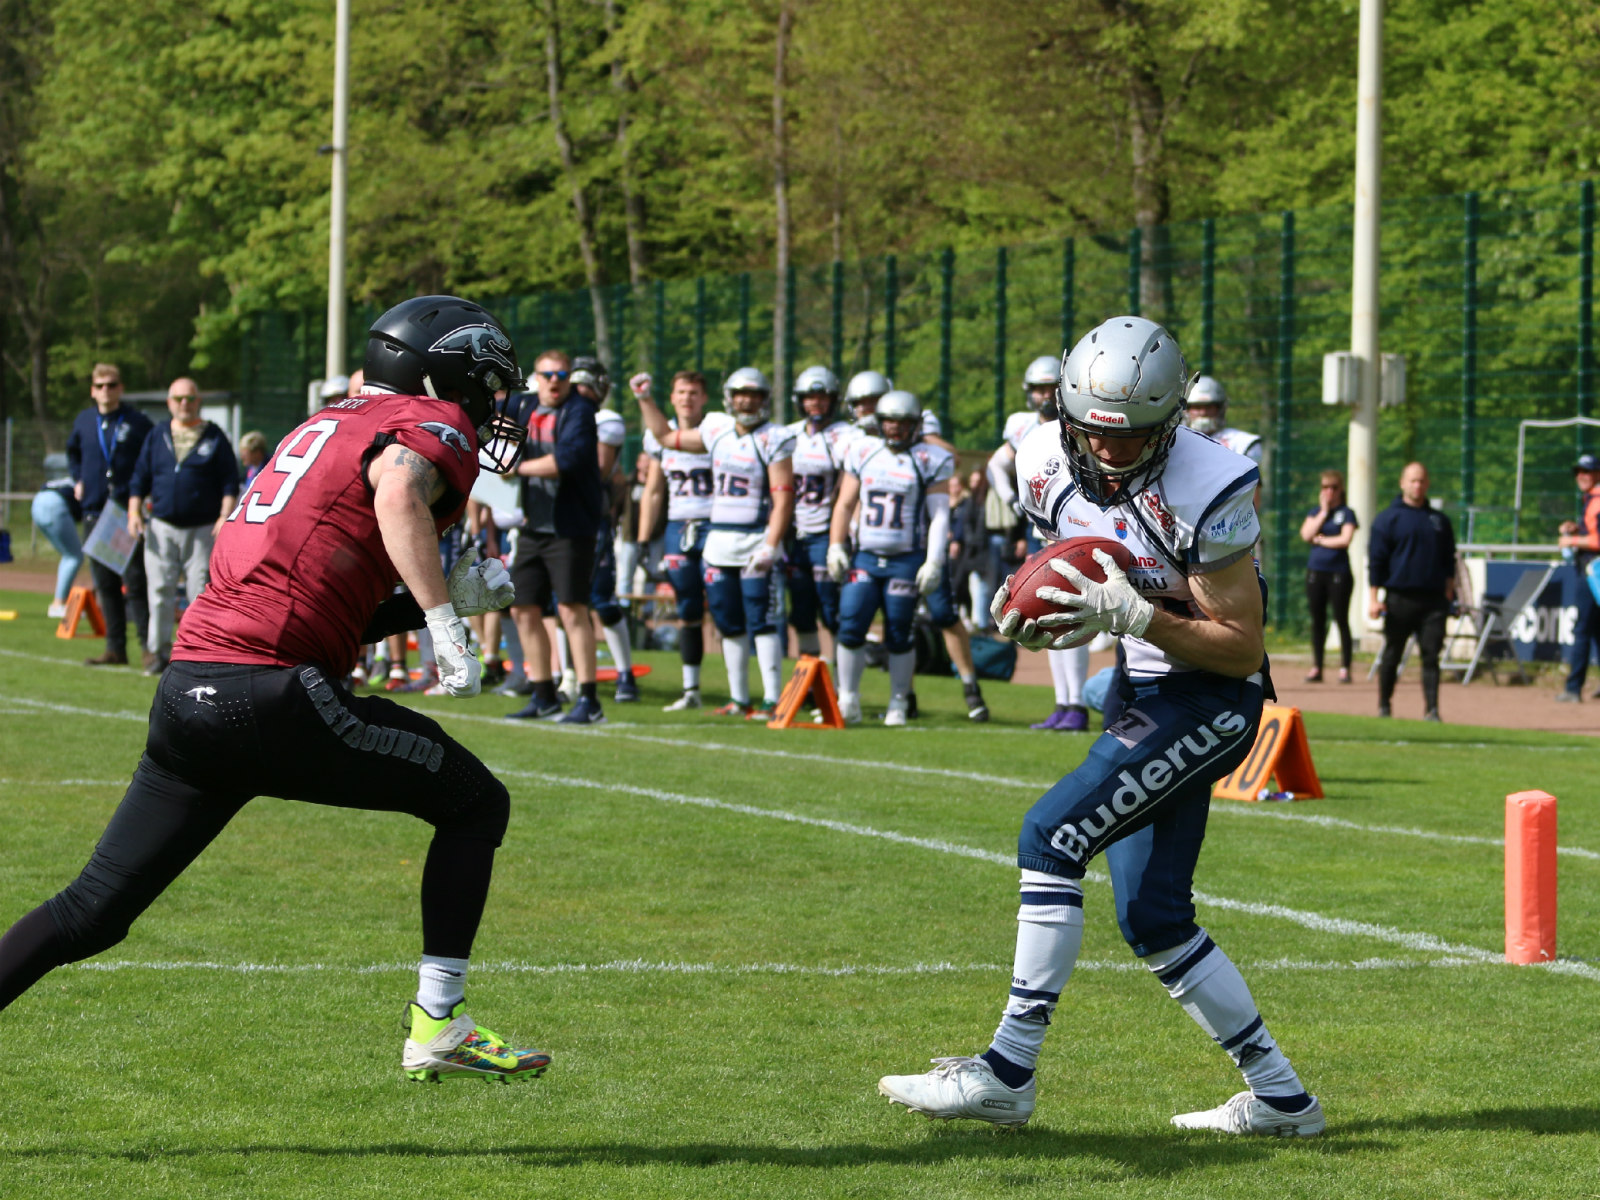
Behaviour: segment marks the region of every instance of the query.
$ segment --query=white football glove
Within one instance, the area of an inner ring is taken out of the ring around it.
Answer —
[[[479,561],[479,550],[473,545],[464,552],[452,570],[447,580],[452,606],[458,616],[470,616],[503,609],[513,601],[514,588],[504,565],[497,557]]]
[[[482,664],[471,652],[467,627],[449,602],[424,611],[427,628],[431,636],[441,684],[450,695],[458,697],[472,696],[479,692]]]
[[[1049,562],[1050,569],[1077,586],[1077,593],[1058,588],[1039,588],[1036,594],[1042,599],[1059,607],[1064,611],[1039,618],[1039,624],[1046,629],[1071,625],[1076,633],[1096,634],[1103,631],[1118,636],[1142,637],[1154,614],[1154,606],[1139,593],[1110,554],[1096,549],[1093,555],[1105,572],[1105,583],[1093,582],[1075,567],[1056,558]]]
[[[769,544],[763,542],[757,548],[752,555],[745,571],[748,575],[765,576],[771,572],[775,559],[775,552]]]
[[[938,588],[942,574],[942,563],[926,561],[918,569],[916,576],[916,583],[920,593],[925,596],[930,595]]]
[[[828,548],[826,558],[826,570],[835,583],[842,585],[847,581],[851,568],[851,556],[848,546],[843,543],[831,543]]]
[[[653,383],[652,376],[647,372],[640,372],[630,378],[629,385],[632,392],[637,397],[651,392]]]

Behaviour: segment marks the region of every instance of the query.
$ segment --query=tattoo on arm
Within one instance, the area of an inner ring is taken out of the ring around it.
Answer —
[[[399,446],[391,467],[405,471],[406,481],[412,489],[424,498],[425,503],[431,506],[443,493],[444,485],[439,469],[426,458],[404,446]]]

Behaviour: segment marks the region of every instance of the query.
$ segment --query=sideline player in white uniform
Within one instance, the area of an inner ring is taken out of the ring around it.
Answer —
[[[662,564],[676,597],[683,694],[663,711],[682,711],[701,708],[700,675],[704,652],[705,583],[701,558],[709,528],[714,488],[710,453],[665,447],[647,428],[643,441],[643,452],[649,460],[639,523],[641,529],[653,529],[662,494],[666,495],[667,513]],[[703,374],[681,370],[673,378],[669,397],[676,417],[668,423],[669,430],[696,430],[702,423],[709,393]],[[651,378],[645,373],[632,378],[629,386],[641,400],[650,390]]]
[[[1016,469],[1017,451],[1025,437],[1037,427],[1055,422],[1055,392],[1060,380],[1060,359],[1043,355],[1033,360],[1025,371],[1022,385],[1027,407],[1007,418],[1002,443],[988,461],[987,474],[991,487],[1020,517],[1024,513],[1016,494],[1023,482]],[[1088,732],[1088,711],[1082,697],[1088,671],[1089,647],[1085,645],[1063,650],[1049,650],[1047,654],[1055,692],[1055,709],[1032,729],[1074,732]],[[1027,548],[1029,555],[1043,547],[1035,524],[1025,520]],[[1037,478],[1026,481],[1029,487],[1043,486],[1046,481]]]
[[[1225,387],[1212,376],[1201,375],[1195,381],[1188,396],[1185,420],[1189,427],[1212,438],[1236,453],[1244,455],[1259,467],[1262,461],[1264,444],[1260,436],[1228,425],[1226,419],[1228,399]]]
[[[878,402],[879,437],[863,436],[849,444],[832,519],[828,564],[832,577],[842,585],[839,632],[840,707],[847,724],[861,721],[859,687],[865,664],[864,643],[874,615],[883,608],[892,695],[884,721],[889,726],[904,726],[909,716],[914,665],[913,622],[919,600],[925,601],[935,625],[946,631],[958,630],[965,642],[946,568],[950,511],[948,484],[954,472],[954,457],[948,450],[927,442],[920,433],[921,416],[919,400],[907,391],[891,391]],[[962,677],[970,719],[985,720],[988,713],[972,669],[968,641]],[[852,559],[848,543],[850,523],[859,503],[858,550]]]
[[[1041,589],[1040,595],[1061,610],[1036,622],[1007,612],[1000,632],[1029,648],[1072,643],[1105,631],[1120,638],[1125,661],[1106,707],[1107,726],[1082,765],[1049,790],[1029,811],[1020,834],[1021,907],[1009,999],[990,1048],[980,1055],[938,1059],[926,1075],[884,1077],[879,1093],[925,1114],[1020,1126],[1030,1118],[1035,1102],[1034,1066],[1083,939],[1082,880],[1091,859],[1103,852],[1115,892],[1118,923],[1130,947],[1187,1012],[1235,1061],[1249,1088],[1214,1109],[1174,1116],[1177,1127],[1285,1137],[1318,1135],[1325,1128],[1324,1115],[1265,1026],[1239,970],[1195,922],[1192,888],[1214,781],[1236,768],[1253,746],[1262,709],[1267,665],[1263,642],[1264,592],[1252,553],[1260,529],[1252,501],[1257,468],[1180,423],[1188,370],[1172,334],[1147,319],[1116,316],[1084,336],[1063,364],[1058,429],[1043,425],[1026,439],[1018,456],[1019,474],[1047,477],[1048,487],[1023,497],[1025,510],[1048,534],[1113,536],[1125,543],[1136,565],[1126,574],[1103,552],[1104,584],[1062,563],[1054,568],[1078,590]],[[998,621],[1008,596],[1003,587],[993,602]]]
[[[793,459],[795,503],[793,551],[789,557],[789,623],[795,631],[801,654],[820,655],[819,622],[837,640],[840,587],[828,573],[826,562],[830,526],[841,466],[849,443],[861,434],[839,411],[839,381],[830,369],[819,365],[806,368],[799,374],[793,391],[796,408],[805,415],[789,426],[796,439]]]
[[[707,414],[695,430],[673,430],[646,390],[639,393],[642,422],[664,447],[709,453],[715,483],[709,532],[703,552],[707,601],[721,637],[732,699],[717,714],[771,720],[782,686],[782,548],[794,510],[792,430],[769,421],[771,388],[762,372],[744,366],[733,372],[724,383],[725,412]],[[754,642],[763,685],[763,704],[752,708],[748,680],[748,633]]]

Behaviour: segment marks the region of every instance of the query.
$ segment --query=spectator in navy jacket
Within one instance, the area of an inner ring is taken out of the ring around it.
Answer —
[[[1300,530],[1300,538],[1312,547],[1308,558],[1306,588],[1310,616],[1313,665],[1305,681],[1322,682],[1328,616],[1330,608],[1340,641],[1339,683],[1351,683],[1352,638],[1349,620],[1349,607],[1353,591],[1353,578],[1348,550],[1357,527],[1356,515],[1346,502],[1343,473],[1327,469],[1321,473],[1319,504],[1307,513]]]
[[[123,385],[117,365],[97,362],[91,374],[93,407],[78,414],[67,444],[68,468],[74,483],[74,493],[82,508],[86,541],[108,502],[127,505],[132,470],[152,425],[148,417],[121,403]],[[91,556],[91,574],[105,622],[105,653],[85,661],[88,666],[127,664],[126,624],[131,617],[138,639],[145,639],[148,620],[143,544],[139,542],[120,575]]]
[[[1456,549],[1451,521],[1428,504],[1428,472],[1420,461],[1407,464],[1400,479],[1401,494],[1373,523],[1368,550],[1369,610],[1371,619],[1383,618],[1385,642],[1379,664],[1379,717],[1389,717],[1397,670],[1407,639],[1415,634],[1422,661],[1422,682],[1426,720],[1439,722],[1438,695],[1440,676],[1439,660],[1444,638],[1446,620],[1455,597]]]
[[[178,580],[184,577],[187,600],[192,603],[209,581],[209,560],[215,537],[234,508],[239,490],[238,468],[232,446],[222,428],[200,417],[200,391],[196,381],[182,376],[170,385],[167,400],[171,420],[156,428],[146,440],[131,477],[128,522],[129,534],[146,537],[149,611],[148,652],[144,666],[145,675],[158,675],[170,657]],[[149,498],[149,518],[147,523],[142,502]]]
[[[560,719],[565,723],[588,724],[604,720],[597,696],[595,642],[588,601],[592,589],[597,531],[609,508],[599,469],[595,402],[571,387],[571,358],[562,350],[548,350],[535,361],[536,396],[523,397],[519,416],[529,429],[516,472],[521,478],[524,520],[510,572],[517,592],[511,610],[523,648],[525,670],[535,689],[527,705],[513,716],[524,718],[553,718],[562,712],[555,693],[549,641],[542,619],[554,603],[568,636],[580,694],[575,706]]]

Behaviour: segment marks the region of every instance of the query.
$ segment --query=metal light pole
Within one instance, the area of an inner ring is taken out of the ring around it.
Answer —
[[[324,379],[346,374],[346,293],[345,268],[347,130],[350,0],[336,0],[336,36],[332,143],[330,149],[332,160],[326,353]]]
[[[1354,582],[1354,632],[1367,632],[1367,537],[1378,508],[1377,465],[1377,431],[1380,372],[1380,329],[1379,325],[1381,133],[1382,0],[1360,0],[1358,95],[1354,215],[1351,351],[1358,363],[1359,397],[1351,417],[1347,462],[1347,501],[1361,517],[1349,550]]]

